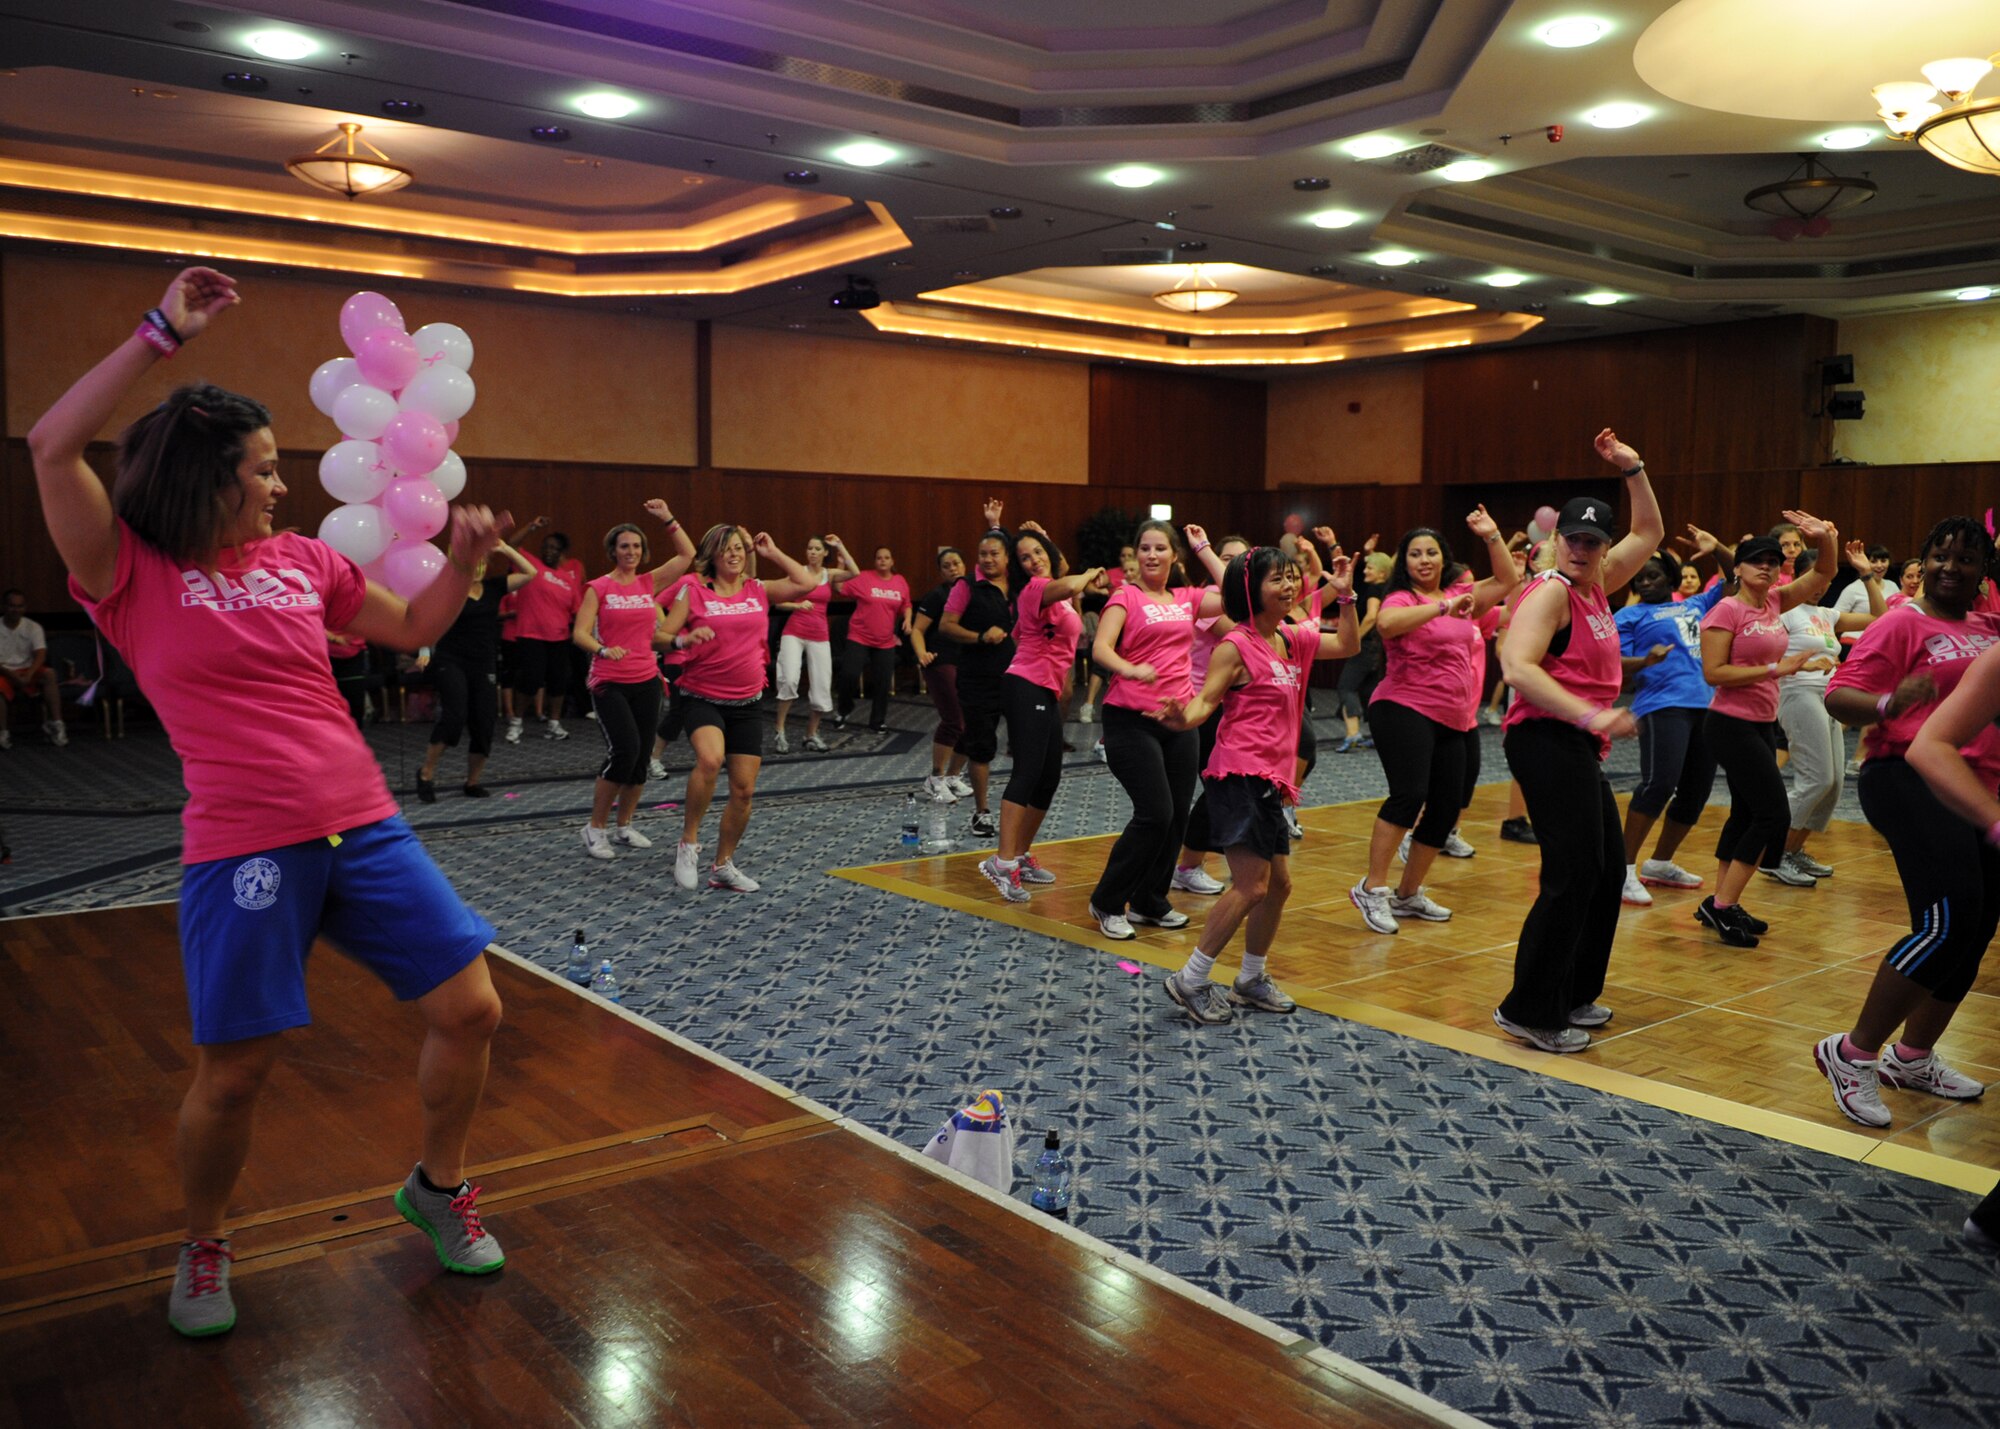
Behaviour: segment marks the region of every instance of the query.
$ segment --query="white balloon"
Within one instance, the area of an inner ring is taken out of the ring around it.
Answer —
[[[428,473],[428,479],[434,483],[447,501],[456,500],[463,490],[467,479],[467,473],[462,459],[453,451],[448,450],[445,457],[438,467]]]
[[[371,441],[378,437],[398,413],[397,400],[388,393],[358,382],[344,389],[335,397],[330,414],[340,431],[347,438]]]
[[[1546,538],[1548,533],[1541,528],[1538,522],[1531,521],[1525,529],[1525,533],[1531,542],[1538,543]]]
[[[423,370],[405,386],[400,397],[401,410],[426,413],[442,423],[459,420],[474,403],[476,391],[472,378],[464,371],[441,362]]]
[[[341,503],[362,503],[372,501],[384,491],[394,476],[393,470],[377,444],[371,441],[345,440],[330,448],[320,460],[319,475],[324,489]]]
[[[471,340],[464,330],[453,324],[440,322],[426,325],[411,335],[420,357],[424,359],[426,367],[436,366],[440,361],[462,371],[468,370],[473,363],[474,349]]]
[[[378,559],[389,548],[391,532],[380,508],[367,504],[345,504],[328,513],[319,527],[318,538],[335,550],[364,566]]]
[[[325,415],[332,416],[334,400],[343,389],[362,381],[357,361],[351,357],[338,357],[322,363],[313,373],[309,382],[309,395],[315,407]]]

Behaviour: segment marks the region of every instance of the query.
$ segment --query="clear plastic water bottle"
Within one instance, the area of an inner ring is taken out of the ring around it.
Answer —
[[[949,817],[953,802],[948,791],[940,790],[926,798],[922,810],[923,822],[920,852],[926,855],[949,853],[953,845],[949,833]]]
[[[591,956],[585,941],[584,930],[580,928],[575,931],[573,945],[568,958],[565,975],[571,982],[580,986],[589,986],[592,979],[593,966]]]
[[[916,851],[920,841],[919,832],[919,813],[915,794],[907,795],[903,808],[900,833],[900,841],[905,849],[912,852]]]
[[[1058,1219],[1067,1221],[1071,1195],[1072,1176],[1068,1158],[1060,1143],[1059,1133],[1051,1128],[1046,1134],[1044,1149],[1036,1160],[1031,1202],[1034,1207]]]
[[[606,958],[600,964],[595,973],[589,980],[589,990],[611,1003],[616,1004],[621,1002],[619,984],[610,959]]]

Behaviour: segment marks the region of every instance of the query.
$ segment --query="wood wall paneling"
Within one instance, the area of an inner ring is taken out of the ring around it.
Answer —
[[[1090,367],[1089,475],[1090,485],[1138,487],[1165,492],[1194,489],[1233,491],[1263,487],[1265,466],[1266,396],[1263,382],[1176,372],[1160,372],[1100,364]]]
[[[1672,468],[1699,472],[1740,472],[1815,465],[1827,459],[1830,421],[1812,416],[1823,400],[1817,360],[1834,354],[1838,330],[1833,320],[1802,315],[1693,328],[1695,354],[1689,446]]]

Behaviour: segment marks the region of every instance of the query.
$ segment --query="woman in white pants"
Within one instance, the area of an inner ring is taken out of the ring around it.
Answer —
[[[1827,827],[1843,792],[1845,773],[1845,742],[1841,727],[1826,710],[1824,702],[1829,676],[1840,662],[1841,636],[1863,629],[1886,610],[1881,581],[1861,541],[1851,541],[1843,549],[1867,596],[1866,612],[1838,613],[1830,607],[1814,604],[1795,605],[1781,617],[1789,636],[1785,655],[1808,652],[1813,656],[1799,671],[1780,680],[1778,717],[1789,747],[1787,770],[1791,780],[1789,828],[1783,840],[1765,851],[1758,871],[1792,886],[1812,886],[1817,879],[1831,876],[1834,869],[1805,853],[1806,839]],[[1810,556],[1800,558],[1798,575],[1810,569]]]
[[[790,752],[786,724],[791,705],[798,698],[802,665],[808,680],[810,702],[805,749],[823,753],[828,747],[817,732],[821,716],[833,710],[832,663],[827,607],[840,584],[861,572],[837,536],[810,537],[805,548],[805,567],[819,584],[802,599],[779,606],[789,613],[781,638],[776,663],[776,711],[773,747],[777,753]],[[825,568],[829,553],[836,556],[840,568],[830,571]]]

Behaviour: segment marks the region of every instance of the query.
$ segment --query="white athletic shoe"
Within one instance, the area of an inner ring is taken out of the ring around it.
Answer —
[[[1892,1116],[1879,1095],[1879,1059],[1851,1060],[1841,1054],[1843,1034],[1835,1033],[1818,1041],[1814,1049],[1814,1061],[1832,1089],[1837,1107],[1851,1120],[1862,1125],[1880,1128],[1891,1125]]]
[[[1558,1054],[1580,1052],[1590,1045],[1590,1034],[1581,1028],[1572,1026],[1554,1030],[1532,1029],[1516,1023],[1505,1017],[1497,1007],[1493,1013],[1493,1020],[1502,1030],[1539,1049]]]
[[[1639,864],[1637,872],[1639,882],[1647,885],[1681,889],[1697,889],[1703,886],[1704,880],[1670,860],[1648,859]]]
[[[1904,1061],[1892,1046],[1884,1049],[1878,1060],[1878,1076],[1882,1082],[1897,1088],[1920,1091],[1951,1100],[1972,1100],[1981,1097],[1985,1089],[1984,1085],[1944,1063],[1934,1051],[1917,1061]]]
[[[1084,703],[1080,708],[1077,719],[1079,723],[1087,725],[1094,723],[1095,717],[1092,704]]]
[[[696,888],[699,877],[699,845],[683,842],[677,845],[675,865],[675,881],[681,889],[691,891]]]
[[[1602,1026],[1608,1023],[1614,1015],[1612,1009],[1602,1004],[1593,1002],[1571,1010],[1568,1016],[1570,1027],[1593,1028]]]
[[[1136,926],[1151,926],[1171,930],[1187,927],[1190,920],[1187,915],[1176,909],[1169,908],[1166,912],[1158,916],[1147,915],[1135,910],[1128,910],[1126,917],[1128,922]]]
[[[616,827],[611,837],[617,842],[636,849],[647,849],[653,847],[653,842],[630,824],[624,824]]]
[[[1476,849],[1465,840],[1458,829],[1454,828],[1448,835],[1442,849],[1445,856],[1458,859],[1466,859],[1476,856]]]
[[[955,797],[960,798],[972,797],[974,791],[970,782],[960,776],[952,775],[947,775],[945,782]]]
[[[1226,887],[1200,867],[1176,867],[1170,884],[1174,890],[1201,895],[1219,895]]]
[[[648,776],[652,779],[666,779],[668,771],[660,760],[656,758],[649,761],[648,770]]]
[[[523,726],[523,720],[519,718],[510,718],[507,723],[507,728],[503,738],[505,743],[512,745],[518,745],[521,741]]]
[[[557,719],[545,720],[542,736],[544,739],[558,741],[570,739],[569,733]]]
[[[1652,906],[1654,899],[1644,886],[1635,869],[1628,866],[1624,880],[1621,901],[1625,904],[1640,907]]]
[[[616,857],[607,831],[586,824],[582,831],[582,840],[590,857],[605,860],[610,860]]]
[[[64,721],[58,720],[43,722],[43,731],[53,746],[60,748],[68,745],[69,741]]]
[[[1368,888],[1363,880],[1349,890],[1350,899],[1362,915],[1368,927],[1376,933],[1393,934],[1399,932],[1399,925],[1391,910],[1392,891],[1386,887]]]
[[[932,775],[926,777],[923,783],[924,796],[931,801],[946,801],[955,802],[958,796],[952,791],[948,780],[942,776]]]
[[[790,752],[790,743],[787,733],[782,730],[775,730],[773,734],[772,747],[775,753],[783,754]]]
[[[1415,893],[1406,897],[1394,892],[1389,899],[1391,913],[1398,919],[1412,918],[1436,922],[1448,921],[1452,915],[1452,910],[1439,904],[1429,897],[1421,886]]]
[[[1137,935],[1123,913],[1102,911],[1091,905],[1089,911],[1104,936],[1116,940],[1131,940]]]
[[[709,886],[736,892],[749,893],[758,891],[762,885],[737,869],[732,861],[711,865],[708,877]]]
[[[7,750],[12,748],[11,732],[7,730],[0,730],[0,750]]]
[[[1774,867],[1759,867],[1758,871],[1760,875],[1789,886],[1812,888],[1817,887],[1817,880],[1812,876],[1788,861],[1782,861]]]

